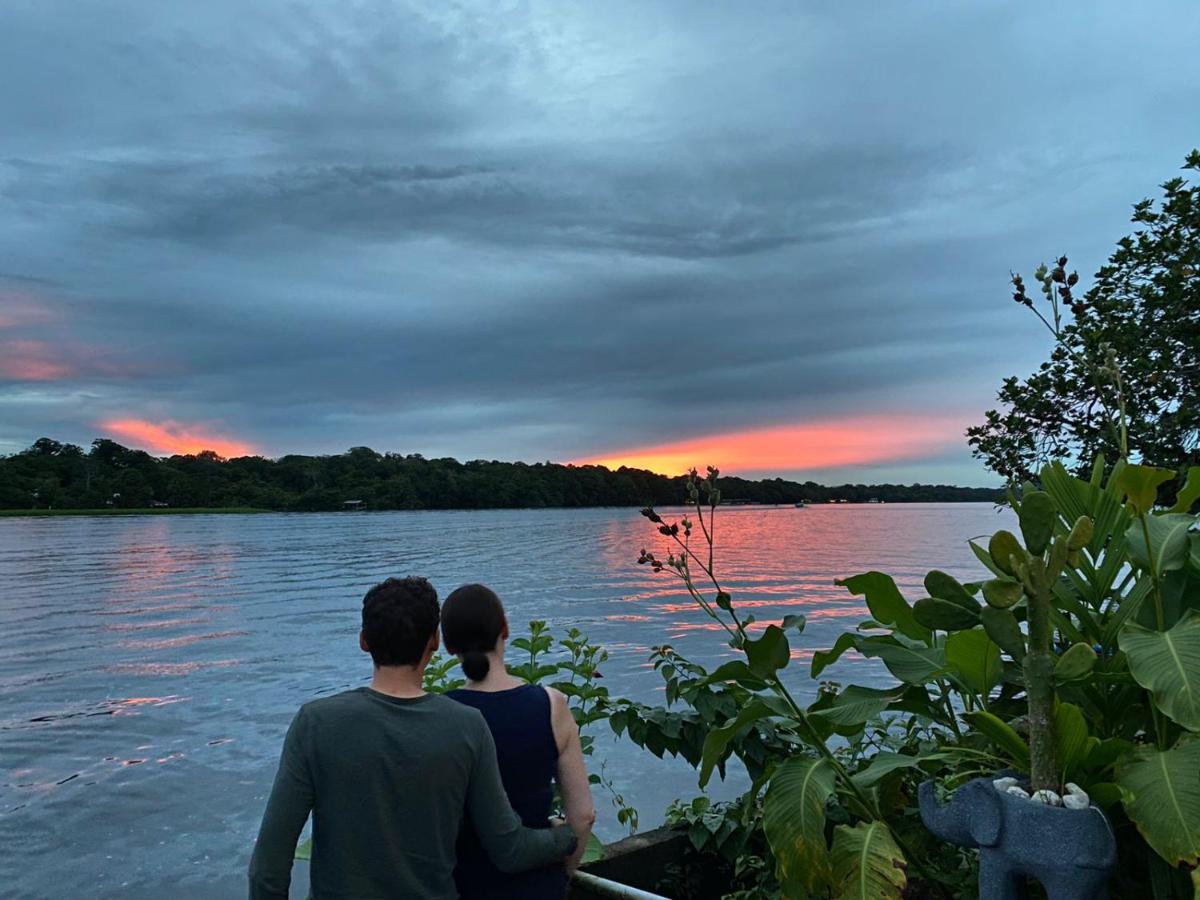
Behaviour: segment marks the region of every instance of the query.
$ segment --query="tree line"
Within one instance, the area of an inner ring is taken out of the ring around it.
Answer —
[[[189,508],[249,507],[283,511],[327,511],[344,509],[350,500],[369,510],[519,508],[664,505],[678,504],[685,495],[685,476],[669,477],[641,469],[475,460],[463,463],[451,458],[427,459],[419,454],[380,453],[366,447],[355,447],[342,454],[314,456],[291,454],[274,459],[257,456],[224,459],[212,451],[161,458],[102,437],[92,442],[90,449],[42,437],[26,450],[0,458],[0,509],[75,509],[172,507]],[[722,478],[725,500],[783,504],[841,502],[1000,501],[1000,490],[939,485],[850,484],[831,486],[773,478],[757,480]]]

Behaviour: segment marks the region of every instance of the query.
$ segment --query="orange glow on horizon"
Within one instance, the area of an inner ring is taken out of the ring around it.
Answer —
[[[153,452],[188,455],[210,450],[225,458],[232,458],[251,455],[256,452],[253,445],[207,433],[196,427],[170,421],[159,424],[137,419],[116,419],[100,423],[100,427],[121,438]]]
[[[806,470],[911,460],[959,444],[966,424],[962,417],[913,414],[873,414],[790,425],[774,426],[706,436],[683,441],[617,451],[575,461],[577,465],[595,464],[614,469],[624,466],[678,476],[690,468],[714,465],[729,474]]]

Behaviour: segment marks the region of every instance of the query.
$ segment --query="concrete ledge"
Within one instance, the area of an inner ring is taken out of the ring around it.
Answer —
[[[685,831],[662,827],[606,845],[604,858],[582,867],[584,871],[615,882],[652,893],[664,895],[664,888],[660,885],[668,876],[668,866],[682,864],[691,849],[691,844]],[[691,864],[705,869],[712,867],[711,877],[703,877],[704,890],[688,900],[718,900],[727,891],[711,861],[701,857],[694,857]],[[599,900],[603,896],[580,885],[573,884],[569,897],[573,900]]]

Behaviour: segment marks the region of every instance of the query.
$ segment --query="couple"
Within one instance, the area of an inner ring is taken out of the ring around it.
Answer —
[[[372,656],[375,671],[371,685],[304,704],[291,723],[250,866],[250,900],[286,899],[297,840],[311,811],[314,823],[310,877],[312,898],[387,898],[557,900],[565,895],[569,870],[578,864],[595,817],[577,728],[562,693],[519,681],[505,671],[504,650],[509,631],[502,605],[492,590],[469,584],[452,592],[439,612],[436,592],[426,579],[413,577],[385,581],[368,591],[363,602],[360,648]],[[444,696],[423,691],[423,674],[438,645],[439,617],[447,650],[460,655],[468,686]],[[553,781],[558,785],[567,821],[550,819]]]

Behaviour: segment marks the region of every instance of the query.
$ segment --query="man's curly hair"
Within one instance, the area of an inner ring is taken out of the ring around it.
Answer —
[[[390,578],[372,587],[366,594],[363,601],[362,622],[363,637],[376,666],[416,665],[421,659],[430,640],[438,629],[440,613],[436,591],[426,578],[410,576],[402,579]]]

